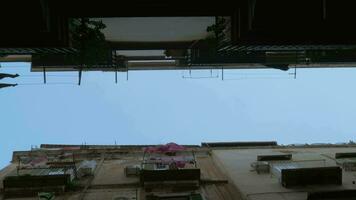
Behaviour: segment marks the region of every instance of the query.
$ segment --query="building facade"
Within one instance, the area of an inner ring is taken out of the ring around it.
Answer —
[[[204,143],[200,146],[196,145],[179,145],[172,143],[161,145],[46,145],[27,151],[14,151],[11,163],[0,171],[0,196],[4,199],[68,199],[72,200],[83,199],[136,200],[236,200],[244,199],[249,200],[283,200],[356,199],[356,145],[352,144],[333,145],[329,144],[299,145],[291,145],[287,146],[279,145],[275,142],[231,142],[227,143]]]

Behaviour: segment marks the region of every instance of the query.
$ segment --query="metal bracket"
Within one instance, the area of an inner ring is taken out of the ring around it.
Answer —
[[[47,82],[46,73],[46,69],[47,68],[43,67],[43,76],[44,84],[48,83]]]

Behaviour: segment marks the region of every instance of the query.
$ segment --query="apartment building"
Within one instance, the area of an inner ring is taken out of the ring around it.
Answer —
[[[275,142],[266,142],[239,142],[205,143],[198,145],[180,145],[173,143],[162,145],[64,145],[44,144],[39,148],[34,148],[28,151],[15,151],[10,164],[0,171],[0,192],[2,199],[68,199],[72,200],[83,199],[136,200],[238,200],[242,199],[255,200],[289,200],[356,199],[356,147],[353,143],[347,144],[325,144],[279,145]]]

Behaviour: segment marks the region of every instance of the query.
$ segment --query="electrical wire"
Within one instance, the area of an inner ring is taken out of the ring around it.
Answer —
[[[50,77],[79,77],[76,75],[54,75],[48,74],[45,76]],[[21,75],[18,77],[42,77],[44,76],[39,74],[37,75]]]
[[[21,86],[25,86],[30,85],[28,86],[33,85],[77,85],[76,83],[62,82],[52,82],[48,83],[44,84],[46,83],[20,83],[17,85]]]
[[[182,78],[185,79],[210,79],[219,78],[219,72],[215,73],[212,73],[212,71],[210,71],[210,75],[208,76],[196,76],[192,75],[191,71],[189,71],[189,76],[185,76],[185,71],[182,71],[181,74],[182,74]]]
[[[267,72],[255,73],[247,73],[233,72],[229,72],[226,70],[225,69],[225,74],[230,75],[228,74],[233,75],[252,75],[250,76],[257,75],[285,75],[281,73],[271,73],[269,72],[265,73]]]
[[[202,77],[204,76],[200,77],[193,77],[195,76],[189,77],[190,76],[186,77],[184,76],[181,78],[186,79],[209,79],[220,78],[218,76],[210,77],[206,76],[208,77]]]
[[[0,69],[3,68],[30,68],[30,66],[21,66],[23,65],[19,66],[14,66],[4,65],[0,65]]]
[[[223,80],[238,80],[257,79],[280,79],[295,79],[296,72],[292,73],[288,72],[283,72],[279,73],[273,72],[250,73],[228,72],[227,74],[225,71],[225,76],[229,77],[233,76],[233,78],[226,78]]]
[[[280,79],[291,80],[294,78],[290,77],[251,77],[247,78],[225,78],[224,81],[242,80],[250,80],[248,79],[252,80],[250,79],[259,80],[275,80]]]
[[[46,85],[77,85],[77,83],[62,82],[51,82],[49,83],[44,84]]]
[[[21,86],[34,85],[43,85],[43,83],[20,83],[17,85]]]
[[[224,78],[221,80],[237,80],[258,79],[291,79],[296,78],[296,72],[283,72],[281,71],[280,73],[275,71],[273,72],[268,72],[264,71],[259,73],[254,72],[248,73],[250,72],[245,73],[237,72],[233,72],[230,70],[226,70],[226,72],[221,72],[221,76],[224,76],[229,78]],[[212,76],[212,72],[210,69],[210,72],[211,76],[193,76],[191,70],[189,70],[189,76],[185,76],[185,71],[182,71],[182,78],[185,79],[204,79],[215,78],[219,78],[220,74],[218,71],[216,75],[217,76]],[[230,79],[229,76],[234,76]],[[199,70],[202,71],[207,71],[205,70]]]

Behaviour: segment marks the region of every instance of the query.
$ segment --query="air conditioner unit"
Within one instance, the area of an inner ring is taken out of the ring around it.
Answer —
[[[252,163],[251,166],[258,174],[265,173],[269,173],[270,171],[270,166],[268,162],[264,161],[259,161]]]
[[[345,171],[356,171],[356,160],[354,159],[337,159],[337,161],[336,161],[338,165],[342,167]]]
[[[356,171],[356,162],[344,162],[342,166],[342,168],[346,171]]]

